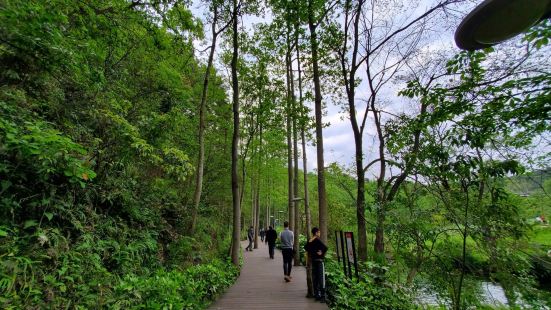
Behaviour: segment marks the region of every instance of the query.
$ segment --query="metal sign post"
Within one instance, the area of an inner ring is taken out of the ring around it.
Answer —
[[[348,271],[347,269],[349,279],[350,278],[352,278],[352,270],[351,265],[353,262],[352,248],[353,246],[351,242],[350,233],[348,232],[344,232],[345,241],[346,253],[346,259],[348,267]]]
[[[340,259],[339,246],[339,236],[337,231],[335,231],[335,235],[336,249],[335,247],[337,255],[338,263],[340,263]]]
[[[340,250],[341,248],[343,267],[345,275],[347,274],[347,263],[345,257],[345,253],[344,238],[343,231],[340,231],[340,245],[341,243]]]
[[[349,277],[352,278],[352,264],[354,265],[355,273],[356,277],[359,278],[358,275],[357,261],[354,241],[353,232],[345,232],[346,243],[347,253],[347,259],[349,268],[348,269],[349,273]]]

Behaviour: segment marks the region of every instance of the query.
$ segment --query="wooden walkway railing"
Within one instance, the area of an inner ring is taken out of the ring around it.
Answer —
[[[218,300],[208,309],[220,309],[301,309],[324,310],[328,309],[326,304],[320,303],[311,298],[306,298],[307,290],[305,268],[293,266],[291,274],[293,278],[291,282],[284,282],[282,255],[280,251],[275,250],[275,259],[269,259],[267,244],[259,243],[259,248],[251,252],[244,251],[244,249],[248,243],[241,243],[244,255],[244,263],[239,277],[234,285]]]

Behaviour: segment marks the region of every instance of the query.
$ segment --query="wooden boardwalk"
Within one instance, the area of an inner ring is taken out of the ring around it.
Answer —
[[[242,268],[241,273],[235,284],[208,309],[220,309],[297,309],[328,310],[327,304],[320,303],[311,298],[306,298],[307,290],[305,268],[293,266],[291,276],[293,277],[292,281],[288,283],[284,281],[282,256],[281,252],[276,249],[274,259],[269,259],[268,249],[267,245],[259,242],[259,248],[251,252],[243,251],[248,243],[242,243],[241,246],[244,256],[244,264]]]

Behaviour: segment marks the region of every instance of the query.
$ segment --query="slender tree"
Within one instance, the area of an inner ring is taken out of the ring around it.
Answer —
[[[293,165],[293,113],[292,113],[294,98],[294,88],[292,66],[292,45],[290,36],[291,28],[289,19],[290,17],[289,7],[286,5],[286,33],[285,37],[286,47],[286,52],[285,56],[286,64],[286,83],[287,87],[286,122],[287,148],[288,176],[288,211],[289,227],[291,230],[295,230],[294,226],[295,224],[295,195],[294,191],[296,187],[293,182],[296,180]]]
[[[195,180],[195,188],[193,198],[192,221],[190,229],[190,234],[193,235],[196,228],[198,211],[201,198],[205,157],[205,118],[207,99],[208,88],[218,36],[230,25],[231,20],[217,31],[220,15],[219,10],[220,4],[218,0],[214,0],[211,4],[212,13],[211,30],[212,40],[211,45],[209,48],[209,54],[205,74],[203,79],[203,83],[199,108],[198,142],[199,146],[198,159],[197,157]]]
[[[447,6],[460,0],[442,0],[423,13],[413,18],[406,16],[402,23],[388,22],[389,16],[402,14],[402,5],[392,6],[388,4],[383,8],[375,1],[366,2],[362,0],[356,2],[347,0],[344,6],[343,41],[337,52],[341,67],[341,75],[347,94],[347,108],[354,135],[357,188],[356,202],[359,244],[358,249],[360,259],[367,259],[367,247],[365,215],[365,173],[375,164],[379,163],[375,199],[376,228],[374,250],[382,259],[384,251],[384,224],[388,205],[396,196],[401,186],[408,176],[415,159],[414,155],[409,157],[407,164],[398,176],[387,177],[390,158],[386,155],[386,141],[384,112],[380,106],[380,93],[404,67],[419,46],[421,39],[427,32],[427,19]],[[367,117],[371,111],[376,132],[377,142],[376,159],[364,166],[363,140]],[[363,112],[359,113],[356,101],[357,71],[363,63],[365,66],[368,98]],[[419,144],[418,133],[415,141]]]
[[[323,112],[320,76],[318,50],[319,44],[317,34],[317,29],[325,14],[318,15],[319,13],[316,6],[320,4],[313,0],[308,0],[308,7],[307,11],[310,34],[311,61],[313,74],[314,92],[315,119],[316,137],[318,181],[318,194],[319,216],[319,228],[321,232],[321,240],[327,244],[328,228],[328,217],[327,198],[325,182],[324,152],[323,145],[323,125],[322,116]],[[325,4],[323,1],[320,6],[325,10]]]
[[[237,0],[233,0],[232,21],[232,31],[233,29],[232,40],[233,50],[231,64],[231,68],[233,99],[233,121],[232,156],[232,186],[233,208],[233,224],[232,247],[231,256],[233,265],[239,266],[240,233],[241,231],[241,212],[239,192],[238,167],[238,148],[240,123],[239,116],[239,84],[237,74],[238,48],[238,4]]]
[[[367,240],[365,214],[365,174],[363,160],[363,136],[366,123],[364,118],[362,122],[358,125],[356,103],[356,73],[362,63],[358,61],[360,21],[364,1],[360,0],[354,5],[351,0],[347,0],[344,5],[344,27],[342,45],[337,51],[338,56],[341,66],[341,70],[342,78],[346,91],[348,105],[349,119],[353,130],[355,146],[355,157],[357,186],[356,203],[356,208],[358,239],[358,258],[364,262],[367,258]],[[351,37],[351,43],[352,47],[349,51],[348,37]],[[346,62],[350,56],[350,63]]]
[[[306,107],[304,106],[303,95],[301,59],[299,40],[300,33],[299,32],[299,19],[297,18],[295,26],[295,43],[297,59],[298,86],[299,96],[298,108],[300,112],[300,123],[299,121],[301,136],[302,156],[303,178],[303,189],[304,195],[303,199],[305,219],[305,229],[304,234],[308,239],[312,228],[311,223],[311,217],[309,205],[308,174],[306,147],[306,127],[308,123],[308,118],[306,114]],[[308,298],[314,296],[314,292],[311,272],[312,268],[311,264],[311,260],[307,260],[306,263],[307,287],[308,289],[307,294]]]

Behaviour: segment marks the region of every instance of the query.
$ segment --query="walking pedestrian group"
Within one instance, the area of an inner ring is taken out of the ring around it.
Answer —
[[[312,279],[313,293],[316,300],[325,303],[325,276],[324,261],[328,248],[320,239],[321,231],[316,227],[311,229],[312,236],[304,246],[307,256],[308,264],[312,266]],[[281,243],[281,250],[283,258],[284,282],[292,282],[291,272],[293,259],[296,249],[294,249],[294,232],[289,228],[289,224],[286,220],[284,223],[284,229],[279,235]],[[262,228],[259,232],[262,242],[268,243],[269,258],[274,260],[274,251],[275,245],[278,235],[275,229],[271,225],[266,229]],[[245,250],[249,252],[253,250],[254,229],[251,225],[247,233],[249,243]]]

